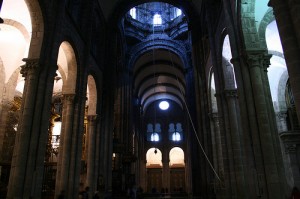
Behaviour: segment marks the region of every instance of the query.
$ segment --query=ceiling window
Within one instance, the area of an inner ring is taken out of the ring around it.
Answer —
[[[135,7],[130,9],[130,14],[133,19],[136,19],[136,8]]]
[[[162,24],[162,18],[160,14],[155,14],[153,17],[153,25],[156,25],[157,26]]]
[[[182,16],[182,12],[181,9],[176,8],[176,17],[180,16],[181,14]]]
[[[169,103],[166,101],[161,101],[159,104],[159,108],[162,110],[167,110],[169,107]]]

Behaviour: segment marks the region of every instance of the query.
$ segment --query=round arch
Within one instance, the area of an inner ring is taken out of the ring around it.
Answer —
[[[162,152],[157,148],[150,148],[146,153],[146,163],[147,161],[146,166],[148,168],[162,168]]]
[[[268,6],[268,0],[242,0],[240,4],[241,8],[239,9],[240,11],[241,22],[242,30],[244,38],[246,49],[253,49],[262,47],[261,44],[258,34],[258,30],[262,20],[266,12],[268,12],[269,7]]]
[[[27,43],[29,44],[30,43],[31,35],[23,24],[15,20],[11,19],[4,19],[4,24],[9,25],[14,27],[21,32],[24,37],[24,38],[26,42]]]
[[[258,30],[259,40],[261,41],[261,45],[264,47],[266,47],[267,43],[266,45],[266,36],[265,38],[267,26],[273,21],[275,21],[275,18],[273,14],[273,9],[271,8],[269,8],[262,19],[262,21],[260,23]]]
[[[28,56],[28,58],[39,58],[40,56],[41,49],[44,35],[44,21],[39,3],[37,0],[25,0],[26,3],[28,7],[30,13],[32,28],[32,34],[30,46]]]
[[[171,149],[169,153],[169,158],[170,160],[169,165],[171,168],[174,167],[184,167],[185,165],[185,160],[184,151],[179,147],[175,147]]]
[[[87,91],[88,101],[87,99],[88,107],[88,115],[96,115],[97,99],[97,90],[95,80],[92,75],[88,75],[88,87]]]
[[[77,68],[77,62],[74,50],[70,43],[66,41],[65,41],[63,42],[62,42],[59,48],[58,58],[57,62],[59,67],[59,70],[62,76],[63,82],[63,90],[62,88],[63,93],[75,93],[76,86]]]

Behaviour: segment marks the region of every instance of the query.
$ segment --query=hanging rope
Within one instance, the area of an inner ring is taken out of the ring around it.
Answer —
[[[213,171],[218,180],[222,183],[222,181],[219,176],[212,164],[207,155],[201,143],[198,135],[194,124],[189,110],[186,102],[185,97],[183,101],[188,114],[189,119],[193,129],[193,131],[197,140],[201,150],[207,161],[209,165]],[[177,74],[176,76],[175,74],[178,86],[178,87],[182,96],[184,96],[184,94],[182,88],[180,86],[179,80]],[[168,50],[172,66],[173,67],[175,68],[171,52]]]
[[[202,145],[198,135],[194,124],[189,110],[186,101],[184,97],[184,100],[183,100],[185,108],[186,108],[190,123],[191,123],[192,127],[194,133],[201,150],[214,174],[221,184],[221,185],[223,184],[221,179],[215,169],[208,157],[205,151],[203,146]],[[155,34],[154,27],[154,23],[153,25],[153,29],[152,33],[153,37],[152,42],[153,40],[153,66],[155,62],[154,51],[154,32]],[[182,88],[181,89],[179,79],[177,75],[176,76],[175,74],[178,86],[178,87],[182,96],[184,96],[184,94]],[[168,50],[171,62],[173,68],[175,68],[174,63],[172,56],[172,55],[169,49]],[[161,33],[161,35],[164,34],[164,30],[165,32],[164,28]],[[155,67],[154,76],[156,75],[156,69]],[[155,86],[154,88],[154,93],[155,91]]]

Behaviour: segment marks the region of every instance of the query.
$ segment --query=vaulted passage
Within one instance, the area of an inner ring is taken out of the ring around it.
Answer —
[[[153,1],[147,0],[74,0],[56,1],[38,0],[0,0],[0,199],[33,198],[37,199],[112,198],[152,199],[156,198],[193,199],[253,199],[258,198],[271,199],[298,198],[300,186],[300,127],[299,123],[300,113],[300,44],[299,13],[300,1],[258,0],[197,0],[192,1],[176,0]]]

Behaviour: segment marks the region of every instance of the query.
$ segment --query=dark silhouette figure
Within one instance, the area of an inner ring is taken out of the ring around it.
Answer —
[[[89,199],[89,187],[87,186],[84,191],[81,192],[82,198],[83,199]]]
[[[65,197],[65,191],[63,189],[58,196],[58,199],[64,199]]]
[[[300,192],[297,187],[294,187],[292,191],[291,198],[292,199],[300,199]]]
[[[96,191],[93,196],[93,199],[100,199],[98,191]]]

